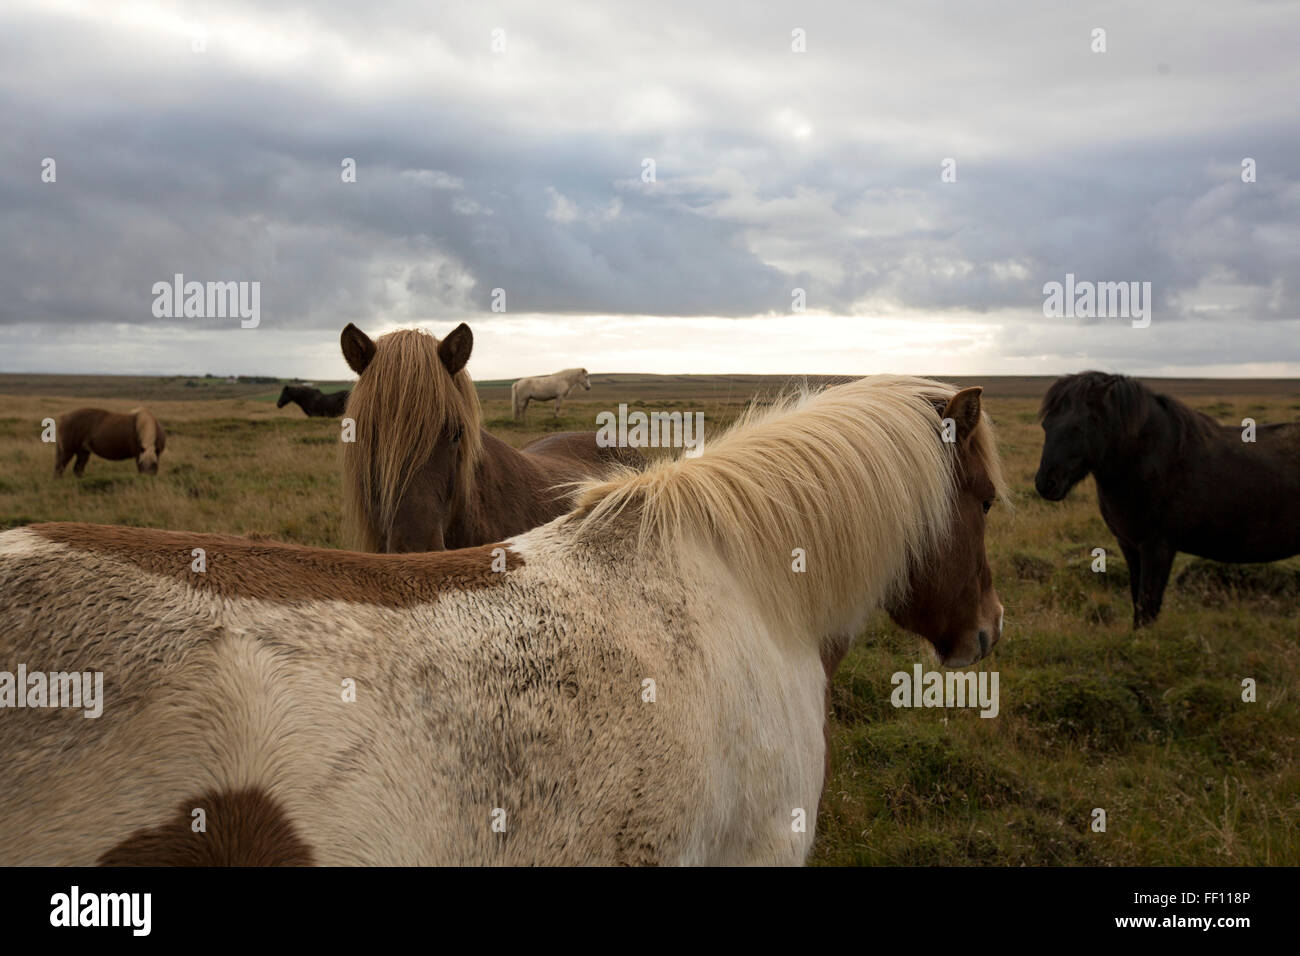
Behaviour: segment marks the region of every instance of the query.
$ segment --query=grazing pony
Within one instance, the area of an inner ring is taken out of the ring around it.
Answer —
[[[297,403],[308,417],[339,417],[343,414],[349,393],[347,389],[326,394],[315,388],[303,386],[285,385],[277,401],[277,408],[282,408],[291,401]]]
[[[562,400],[576,388],[580,387],[587,391],[591,388],[587,370],[583,368],[570,368],[548,375],[521,378],[513,383],[511,393],[513,415],[516,420],[523,420],[529,403],[533,400],[545,401],[555,399],[554,417],[559,417]]]
[[[55,478],[61,477],[69,461],[75,457],[74,475],[79,478],[83,475],[88,460],[92,452],[103,458],[114,461],[135,458],[139,473],[157,475],[159,458],[165,447],[166,435],[163,427],[149,411],[141,407],[124,414],[96,408],[82,408],[61,416],[56,423],[56,456],[54,468]]]
[[[643,461],[637,450],[597,446],[595,432],[554,434],[535,441],[519,451],[483,430],[477,393],[465,367],[474,343],[469,327],[463,323],[441,341],[419,330],[398,330],[373,341],[351,323],[342,331],[341,346],[346,360],[359,377],[345,409],[356,424],[356,441],[343,444],[344,522],[351,546],[364,551],[409,552],[473,546],[508,537],[551,520],[572,506],[573,482],[597,476],[616,464],[637,465]]]
[[[1044,499],[1059,501],[1090,472],[1095,475],[1101,516],[1118,540],[1128,566],[1135,628],[1156,620],[1176,551],[1225,562],[1267,562],[1300,553],[1300,423],[1259,425],[1254,442],[1245,442],[1239,426],[1222,426],[1171,397],[1153,392],[1132,378],[1093,370],[1057,378],[1046,394],[1039,413],[1046,436],[1034,487]]]
[[[1000,490],[999,467],[976,387],[959,392],[928,380],[877,376],[756,411],[699,455],[587,483],[576,511],[510,540],[459,551],[411,555],[372,555],[205,534],[78,524],[38,524],[0,534],[0,662],[23,662],[32,675],[104,676],[93,706],[71,694],[90,682],[70,680],[0,718],[0,865],[111,865],[799,864],[809,853],[825,769],[825,698],[830,675],[875,607],[930,640],[944,663],[962,666],[988,653],[1001,635],[1002,614],[984,553],[985,512]],[[193,548],[206,549],[206,572],[191,571]],[[13,703],[15,684],[0,677],[0,702]],[[941,415],[956,422],[955,442],[944,441]],[[805,549],[806,571],[791,567],[794,548]]]

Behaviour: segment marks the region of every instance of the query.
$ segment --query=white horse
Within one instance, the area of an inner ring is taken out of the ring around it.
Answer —
[[[588,391],[591,387],[589,382],[587,369],[583,368],[570,368],[549,375],[520,378],[512,386],[512,410],[516,420],[523,420],[529,402],[533,400],[555,400],[555,417],[559,417],[562,400],[578,387]]]
[[[365,554],[208,534],[71,524],[36,525],[0,533],[0,865],[152,865],[749,864],[801,863],[811,847],[824,779],[826,700],[830,676],[876,606],[931,641],[944,664],[962,667],[988,653],[1001,635],[1002,613],[984,553],[985,513],[1002,487],[993,436],[982,418],[978,387],[961,391],[926,380],[880,377],[754,411],[697,457],[667,460],[585,485],[576,512],[498,544],[433,554]],[[207,554],[203,573],[193,570],[195,548]]]

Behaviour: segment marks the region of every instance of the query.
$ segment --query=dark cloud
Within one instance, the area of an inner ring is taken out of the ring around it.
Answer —
[[[150,314],[152,284],[182,272],[188,279],[261,281],[263,325],[284,330],[335,330],[344,323],[478,317],[489,322],[492,289],[504,288],[511,313],[742,317],[787,312],[793,287],[805,288],[810,308],[841,314],[1015,313],[1041,310],[1043,283],[1064,278],[1151,281],[1159,321],[1240,322],[1300,318],[1300,131],[1293,106],[1300,21],[1279,4],[1236,9],[1170,0],[1134,10],[1102,3],[1086,13],[1006,3],[1001,13],[930,2],[872,14],[855,4],[760,5],[742,17],[684,2],[614,13],[516,6],[435,14],[427,4],[165,4],[132,20],[92,3],[75,15],[37,3],[0,12],[0,110],[8,127],[0,146],[0,324],[178,326]],[[1108,53],[1089,52],[1089,30],[1107,26]],[[808,30],[808,53],[790,53],[791,28]],[[340,182],[342,158],[358,160],[358,183]],[[490,30],[507,30],[508,53],[491,54]],[[57,159],[58,183],[40,182],[41,159]],[[1241,183],[1240,160],[1257,160],[1258,183]],[[957,182],[940,183],[940,161],[956,158]],[[640,181],[645,157],[655,159],[657,182]],[[188,39],[206,28],[207,50],[194,53]]]

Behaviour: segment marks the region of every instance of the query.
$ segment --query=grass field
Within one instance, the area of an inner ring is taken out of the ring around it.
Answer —
[[[987,409],[997,423],[1014,504],[990,516],[989,555],[1007,615],[1006,637],[983,667],[1000,674],[1001,712],[985,720],[973,710],[895,709],[890,705],[891,675],[918,662],[937,669],[925,645],[878,615],[843,665],[833,687],[832,774],[820,814],[814,862],[825,864],[1300,864],[1300,559],[1267,566],[1224,566],[1180,556],[1159,622],[1134,634],[1123,558],[1098,513],[1091,479],[1058,504],[1039,500],[1031,487],[1042,437],[1034,414],[1045,379],[984,379]],[[306,419],[296,407],[274,408],[279,387],[170,380],[0,375],[0,528],[47,520],[72,520],[250,534],[333,548],[339,545],[338,420]],[[532,407],[526,427],[509,421],[508,383],[482,383],[486,426],[517,447],[548,430],[593,428],[595,414],[618,405],[704,411],[707,435],[723,428],[753,394],[770,394],[791,380],[740,376],[668,377],[593,375],[593,388],[555,420],[546,407]],[[91,402],[122,412],[146,400],[170,436],[157,479],[139,476],[133,463],[91,459],[84,480],[52,478],[53,448],[40,442],[40,421]],[[1153,384],[1226,422],[1300,419],[1300,382],[1168,380]],[[1107,549],[1107,573],[1090,570],[1094,547]],[[1241,681],[1257,681],[1257,702],[1242,702]],[[1106,810],[1107,832],[1090,829],[1094,807]]]

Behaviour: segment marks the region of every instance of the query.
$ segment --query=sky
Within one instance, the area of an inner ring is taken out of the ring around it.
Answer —
[[[0,22],[0,372],[348,376],[337,335],[351,321],[373,335],[415,325],[443,336],[462,320],[474,330],[473,377],[504,378],[582,365],[595,372],[1057,374],[1090,367],[1141,375],[1300,376],[1300,4],[1292,0],[1145,0],[1139,2],[678,2],[159,2],[124,0],[5,0]],[[1150,322],[1045,314],[1045,284],[1075,281],[1150,283]],[[258,283],[257,327],[223,315],[159,315],[157,284],[187,281]]]

